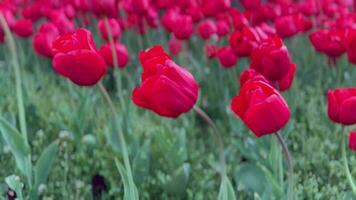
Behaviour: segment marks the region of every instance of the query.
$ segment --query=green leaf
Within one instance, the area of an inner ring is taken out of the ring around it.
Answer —
[[[138,185],[143,183],[148,175],[149,175],[150,164],[150,160],[151,150],[150,141],[146,141],[139,149],[134,158],[133,163],[133,171],[134,179],[135,181]]]
[[[0,117],[0,130],[3,137],[6,143],[10,148],[11,151],[15,158],[16,164],[19,169],[22,173],[27,174],[29,166],[26,165],[31,164],[27,162],[27,158],[30,153],[30,149],[28,145],[22,136],[16,128],[4,119],[4,118]]]
[[[266,189],[267,184],[268,186],[266,175],[265,177],[264,171],[254,164],[248,163],[241,163],[239,167],[236,172],[235,177],[236,182],[243,186],[245,189],[253,193],[257,193],[261,196]]]
[[[224,177],[220,186],[218,197],[218,200],[236,200],[236,197],[234,189],[228,177]]]
[[[49,173],[50,171],[55,158],[58,151],[58,144],[54,142],[48,146],[43,152],[39,158],[36,164],[35,169],[35,183],[36,189],[40,184],[44,184],[46,181],[49,175]]]
[[[165,190],[170,193],[173,194],[177,195],[182,196],[185,194],[186,187],[187,187],[190,175],[190,164],[188,163],[184,163],[183,165],[176,170],[163,186],[164,190]]]
[[[343,195],[342,200],[352,200],[356,199],[356,195],[355,195],[351,192],[345,192]]]
[[[138,192],[136,186],[133,181],[128,174],[126,170],[122,164],[116,159],[115,158],[115,162],[116,166],[118,169],[122,179],[124,187],[124,200],[139,200],[139,197]]]
[[[22,184],[19,177],[15,175],[12,175],[5,178],[6,185],[7,184],[9,187],[10,188],[14,191],[15,191],[17,196],[17,200],[22,200],[24,199],[22,194],[23,182]]]

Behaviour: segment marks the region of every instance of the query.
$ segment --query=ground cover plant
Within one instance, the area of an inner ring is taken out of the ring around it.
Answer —
[[[83,0],[79,1],[5,0],[0,2],[0,194],[0,199],[123,199],[127,200],[148,199],[192,199],[197,200],[270,199],[337,199],[347,200],[356,199],[356,187],[354,183],[356,159],[354,152],[356,148],[356,90],[355,85],[356,43],[356,6],[352,1],[330,0],[264,0]]]

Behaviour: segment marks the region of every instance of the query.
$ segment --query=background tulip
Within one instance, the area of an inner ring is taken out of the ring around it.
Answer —
[[[356,131],[351,131],[349,135],[349,141],[348,145],[351,150],[356,151]]]
[[[121,31],[119,23],[114,19],[109,19],[107,20],[111,33],[111,34],[114,40],[116,40],[120,37],[121,33]],[[106,28],[104,20],[100,20],[98,23],[98,28],[100,32],[102,38],[107,41],[109,40],[108,38],[108,34]]]
[[[282,79],[286,76],[289,71],[292,62],[287,49],[283,44],[282,40],[277,37],[274,37],[263,40],[259,46],[252,51],[251,58],[251,68],[255,69],[255,70],[263,75],[268,79],[272,81],[278,81]]]
[[[36,33],[33,39],[33,42],[32,42],[34,50],[39,54],[46,57],[52,58],[54,54],[52,50],[52,43],[56,38],[59,34],[58,28],[53,24],[51,23],[45,23],[40,26],[38,33]]]
[[[116,56],[117,54],[118,63],[117,63],[119,68],[123,68],[128,64],[130,57],[127,49],[125,45],[123,44],[115,43],[114,45]],[[100,48],[99,51],[100,55],[104,58],[105,61],[108,66],[113,67],[114,65],[113,57],[112,52],[111,46],[110,44],[106,44]]]
[[[290,116],[290,113],[288,105],[284,99],[279,93],[278,91],[268,84],[262,81],[251,81],[244,84],[240,90],[239,95],[234,97],[231,102],[231,108],[234,113],[239,116],[257,137],[263,136],[267,134],[271,134],[275,133],[285,126],[289,120]]]
[[[74,83],[81,86],[90,86],[94,85],[104,76],[106,69],[105,61],[97,51],[91,34],[88,30],[84,29],[77,29],[74,33],[66,34],[62,35],[56,39],[53,43],[52,48],[55,53],[52,64],[56,72],[61,75],[69,79]]]
[[[217,55],[219,62],[223,67],[228,68],[233,67],[237,62],[237,60],[238,58],[230,47],[223,47],[218,50]]]
[[[356,88],[339,88],[337,89],[328,91],[328,114],[330,119],[335,122],[338,123],[345,125],[349,125],[356,124]]]
[[[193,107],[197,100],[199,87],[193,76],[185,69],[177,65],[167,57],[165,52],[163,52],[161,47],[154,47],[144,52],[140,52],[140,60],[144,68],[145,75],[142,76],[142,81],[141,85],[135,88],[132,94],[132,101],[138,106],[151,110],[159,115],[167,117],[175,118],[188,111]],[[151,70],[148,74],[147,70]]]

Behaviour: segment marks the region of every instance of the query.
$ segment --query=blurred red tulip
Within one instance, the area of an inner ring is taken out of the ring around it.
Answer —
[[[115,41],[120,37],[121,33],[120,25],[116,19],[111,18],[107,20],[108,22],[111,34],[111,35]],[[105,18],[104,20],[100,20],[98,23],[98,29],[100,32],[101,36],[104,40],[108,41],[109,39],[107,31],[105,24]]]
[[[256,9],[261,5],[261,1],[259,0],[240,0],[241,3],[246,10],[252,10]]]
[[[239,95],[234,97],[231,102],[231,109],[251,130],[258,138],[267,134],[271,134],[275,133],[281,129],[286,125],[289,120],[290,116],[290,111],[288,105],[280,93],[267,83],[260,81],[251,81],[245,83],[240,90]]]
[[[346,49],[343,42],[344,40],[344,34],[342,31],[336,30],[319,30],[317,31],[312,33],[309,38],[316,51],[323,53],[332,58],[336,58],[340,56],[344,53],[345,53]]]
[[[238,58],[235,54],[231,47],[223,47],[218,50],[217,55],[219,62],[223,67],[228,68],[233,67],[237,62]]]
[[[269,81],[262,75],[253,69],[249,68],[247,68],[241,73],[239,81],[240,81],[240,89],[246,82],[253,81],[262,81],[268,83],[268,84],[273,85],[274,84]]]
[[[347,54],[349,62],[356,64],[356,29],[347,29],[345,39],[344,45],[345,44],[347,50]]]
[[[142,76],[142,81],[141,85],[135,88],[132,94],[132,101],[138,106],[151,110],[161,116],[173,118],[176,118],[182,114],[191,110],[197,100],[199,87],[196,81],[189,71],[179,66],[173,62],[160,46],[156,46],[139,54],[140,61],[144,69],[144,72]]]
[[[28,19],[21,19],[17,21],[16,21],[14,25],[13,24],[12,29],[15,33],[17,35],[20,37],[26,38],[32,35],[33,33],[33,28],[32,21]]]
[[[289,71],[286,76],[277,82],[279,91],[284,91],[288,90],[291,86],[293,82],[296,70],[296,64],[292,63],[290,67]]]
[[[193,24],[192,19],[190,16],[186,15],[180,15],[176,20],[174,24],[174,28],[172,32],[177,39],[185,40],[189,39],[193,32]]]
[[[252,51],[251,56],[251,68],[255,70],[265,76],[268,80],[273,81],[278,81],[283,79],[288,73],[290,69],[292,62],[287,49],[284,45],[282,41],[279,37],[272,37],[262,41],[260,45]]]
[[[217,34],[220,38],[221,38],[227,35],[230,31],[230,27],[228,23],[229,22],[227,22],[224,20],[218,20],[217,22],[216,20]]]
[[[329,90],[327,94],[328,96],[328,114],[330,119],[335,122],[338,123],[345,125],[351,125],[356,124],[356,88],[340,88],[333,90]]]
[[[117,58],[117,63],[119,68],[123,68],[128,64],[130,57],[127,49],[125,45],[123,44],[115,43],[114,45]],[[109,67],[114,67],[114,63],[111,45],[108,43],[104,45],[99,49],[99,52],[104,59],[106,63]]]
[[[204,47],[204,52],[206,56],[210,59],[212,59],[216,57],[217,56],[218,48],[216,45],[212,44],[206,44]]]
[[[65,77],[69,79],[74,83],[81,86],[90,86],[94,85],[105,75],[106,67],[105,62],[101,55],[97,52],[91,33],[85,29],[81,28],[72,33],[64,34],[57,38],[53,43],[52,48],[55,53],[52,63],[54,70],[60,75]]]
[[[348,145],[351,150],[356,151],[356,131],[351,131],[349,135],[349,141]]]
[[[56,38],[59,34],[58,28],[53,24],[49,22],[45,23],[43,23],[40,27],[38,33],[36,33],[33,39],[33,47],[36,52],[41,55],[47,57],[52,58],[54,54],[52,51],[52,43]]]
[[[229,41],[230,45],[236,54],[237,55],[242,57],[249,56],[250,56],[251,53],[253,49],[257,47],[259,43],[259,38],[256,32],[251,28],[246,26],[241,30],[243,31],[236,31],[231,34]]]
[[[205,40],[210,38],[212,35],[217,33],[217,28],[215,22],[210,19],[206,19],[208,20],[205,20],[199,24],[198,29],[200,37]]]
[[[289,15],[285,16],[282,16],[277,18],[275,22],[275,27],[278,35],[283,38],[287,38],[293,36],[299,32],[300,31],[297,23],[296,18],[294,15]]]
[[[179,40],[173,37],[168,41],[168,45],[170,53],[171,56],[175,56],[179,54],[182,50],[182,41]]]

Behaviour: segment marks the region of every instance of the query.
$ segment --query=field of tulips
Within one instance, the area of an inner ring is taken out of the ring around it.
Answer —
[[[186,199],[191,200],[352,200],[356,198],[356,87],[356,4],[352,0],[1,0],[0,8],[0,200],[85,200],[89,199],[160,200]]]

